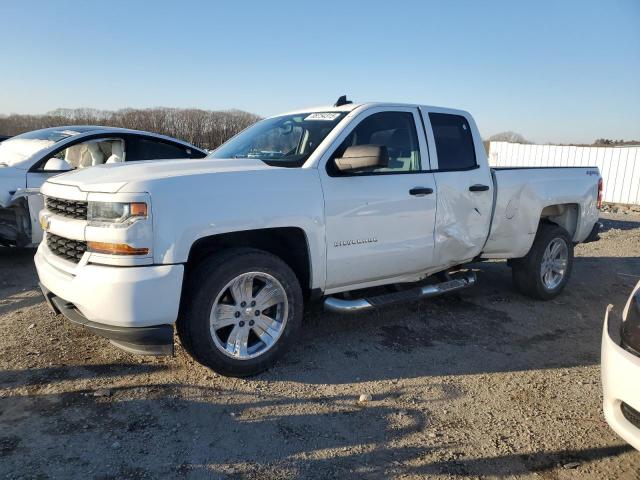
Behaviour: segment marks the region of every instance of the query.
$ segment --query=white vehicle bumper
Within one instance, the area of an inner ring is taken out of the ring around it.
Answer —
[[[64,314],[69,320],[87,327],[95,333],[110,339],[114,344],[134,353],[159,354],[171,353],[173,346],[173,326],[178,314],[184,269],[183,265],[157,265],[134,267],[118,267],[87,264],[74,269],[72,274],[57,267],[61,260],[49,251],[43,242],[35,255],[35,263],[42,289],[48,302],[55,312]]]
[[[603,395],[603,406],[605,418],[613,430],[621,437],[636,449],[640,450],[640,415],[636,415],[640,410],[640,358],[619,346],[609,333],[609,308],[605,316],[602,339],[601,360]]]

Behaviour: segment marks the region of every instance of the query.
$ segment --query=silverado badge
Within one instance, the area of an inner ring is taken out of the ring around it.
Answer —
[[[372,237],[372,238],[361,239],[349,240],[337,241],[334,243],[334,247],[357,245],[371,243],[375,243],[378,241],[376,237]]]

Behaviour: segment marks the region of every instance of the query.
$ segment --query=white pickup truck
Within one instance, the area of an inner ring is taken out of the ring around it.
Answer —
[[[39,218],[46,234],[34,258],[44,294],[54,310],[129,351],[148,354],[172,354],[175,327],[184,347],[201,363],[224,375],[247,376],[265,370],[288,348],[300,328],[305,300],[323,297],[328,311],[351,313],[454,291],[474,284],[475,274],[449,275],[459,265],[479,259],[508,259],[516,288],[524,294],[544,300],[557,296],[567,283],[572,268],[573,244],[587,240],[597,226],[602,183],[597,168],[490,168],[477,127],[468,112],[427,106],[396,104],[353,104],[342,97],[334,106],[302,110],[263,120],[228,141],[204,159],[106,165],[56,176],[44,183],[45,207]],[[372,295],[370,287],[395,285],[379,294]]]

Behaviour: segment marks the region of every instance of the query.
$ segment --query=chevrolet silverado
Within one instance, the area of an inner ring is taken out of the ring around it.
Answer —
[[[460,290],[476,282],[474,271],[450,274],[463,264],[484,259],[508,259],[516,289],[526,295],[544,300],[556,297],[566,285],[572,269],[574,244],[587,240],[597,228],[602,185],[597,167],[527,168],[490,168],[478,129],[470,113],[447,108],[389,103],[354,104],[342,97],[334,106],[296,111],[262,120],[229,140],[204,159],[105,165],[55,176],[42,185],[46,205],[39,218],[46,235],[34,257],[43,292],[53,310],[133,353],[172,354],[175,330],[186,350],[203,364],[224,375],[247,376],[267,369],[290,346],[301,327],[304,301],[322,298],[329,312],[353,313]]]

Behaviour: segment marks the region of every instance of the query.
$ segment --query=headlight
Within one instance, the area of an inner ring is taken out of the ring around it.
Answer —
[[[139,219],[147,218],[147,204],[143,202],[128,203],[114,202],[98,202],[90,201],[88,204],[88,222],[90,226],[121,227],[125,227]]]

